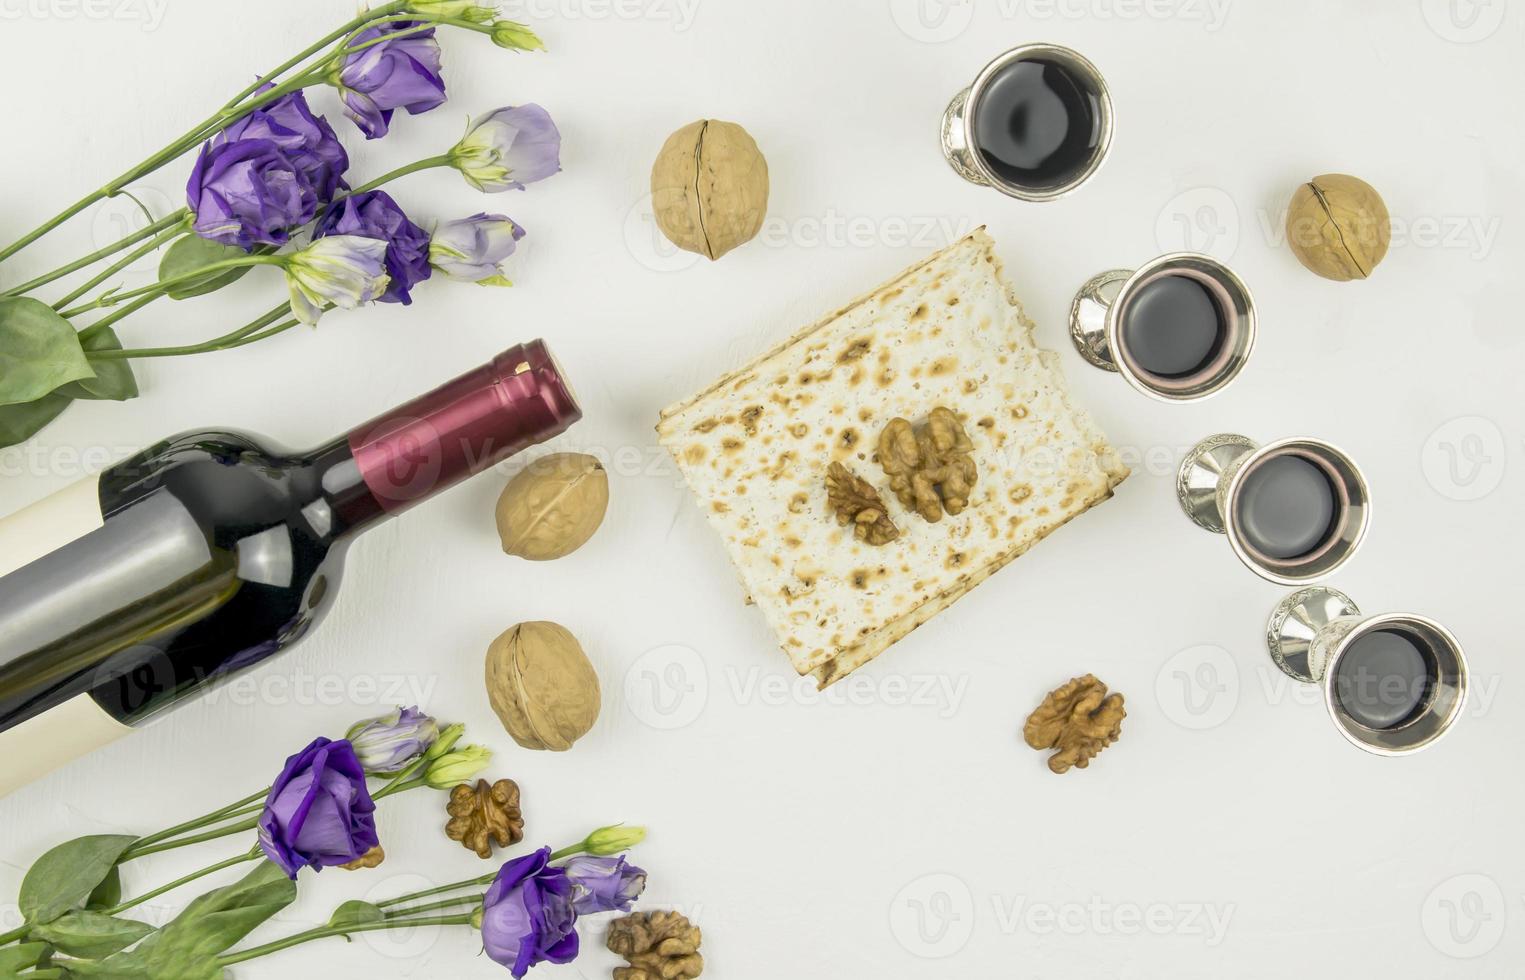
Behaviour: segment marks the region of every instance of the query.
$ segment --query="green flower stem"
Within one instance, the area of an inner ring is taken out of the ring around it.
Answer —
[[[378,908],[386,909],[422,899],[470,888],[478,888],[482,886],[491,884],[497,874],[497,870],[487,875],[416,892],[395,898],[381,901],[374,903]]]
[[[554,852],[549,856],[548,861],[555,861],[581,854],[586,852],[587,848],[585,841],[572,846]]]
[[[193,844],[206,842],[254,829],[258,823],[258,817],[254,816],[228,826],[187,837],[179,838],[147,846],[133,845],[126,850],[118,862],[120,864],[152,854],[175,849]]]
[[[346,936],[360,932],[377,931],[433,925],[471,925],[472,914],[459,914],[413,919],[401,919],[336,926],[324,926],[243,951],[217,957],[218,966],[228,966],[266,955],[314,940],[337,936]]]
[[[209,352],[224,349],[257,333],[290,313],[289,303],[283,303],[235,331],[199,344],[169,347],[93,351],[87,352],[87,357],[93,360],[110,360],[174,356]],[[267,790],[227,809],[233,810],[264,799]],[[184,829],[196,829],[205,824],[192,822],[192,826]],[[225,819],[233,814],[224,812],[221,818]]]
[[[111,265],[52,304],[55,310],[61,310],[105,281],[128,267],[141,258],[183,234],[185,229],[176,226],[160,234]]]
[[[428,911],[435,911],[454,908],[464,903],[475,905],[482,904],[486,894],[473,893],[423,905],[394,909],[384,912],[387,918],[401,917]]]
[[[373,795],[373,801],[395,794],[428,785],[423,777],[405,779],[395,779]]]
[[[220,820],[229,818],[233,813],[245,806],[265,799],[269,792],[267,788],[243,799],[197,818],[142,838],[134,843],[134,847],[149,846],[201,828]]]
[[[145,893],[129,901],[124,902],[106,910],[104,914],[113,916],[132,908],[181,886],[216,872],[262,857],[264,853],[259,847],[254,847],[248,852],[212,865]]]
[[[118,252],[146,238],[151,238],[168,229],[175,228],[177,235],[185,225],[189,213],[185,208],[177,212],[75,261],[17,286],[4,290],[5,295],[19,296],[93,264]]]
[[[80,331],[81,335],[97,335],[101,331],[143,308],[158,299],[163,294],[155,293],[133,301],[96,321]],[[87,351],[87,357],[91,355]]]
[[[28,932],[28,928],[24,926],[0,935],[0,946],[4,946],[25,938]]]
[[[363,13],[264,75],[238,94],[224,106],[225,110],[233,107],[258,90],[260,86],[284,74],[329,46],[376,21],[390,18],[407,7],[407,2],[393,2]]]
[[[451,160],[448,154],[423,159],[396,169],[338,196],[336,200],[370,191],[401,177],[417,172],[451,165]]]
[[[123,301],[146,295],[159,295],[177,287],[195,282],[215,273],[238,268],[259,265],[284,265],[288,260],[288,256],[268,254],[256,254],[223,260],[205,265],[183,275],[125,292],[107,293],[88,303],[62,311],[60,316],[71,317],[93,310],[113,306]]]

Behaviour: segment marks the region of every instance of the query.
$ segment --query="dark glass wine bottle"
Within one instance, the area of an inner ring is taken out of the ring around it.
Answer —
[[[533,444],[552,438],[582,417],[573,395],[542,341],[511,348],[487,364],[310,452],[288,452],[247,434],[212,429],[167,439],[0,522],[0,796],[137,727],[152,715],[286,649],[314,628],[334,599],[347,546],[357,535],[409,506]]]

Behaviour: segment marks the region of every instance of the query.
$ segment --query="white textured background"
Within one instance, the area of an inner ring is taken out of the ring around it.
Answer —
[[[531,840],[559,845],[606,821],[648,822],[649,905],[681,907],[702,925],[714,978],[1518,977],[1525,946],[1520,641],[1525,338],[1525,141],[1520,124],[1525,7],[1500,0],[857,0],[525,0],[552,53],[519,57],[463,33],[445,36],[450,104],[364,146],[325,91],[313,95],[350,145],[359,179],[444,149],[474,112],[530,99],[547,105],[563,129],[565,174],[486,202],[447,171],[409,178],[394,194],[420,220],[504,209],[530,229],[505,292],[430,282],[412,307],[350,312],[250,349],[142,366],[142,399],[75,406],[26,450],[0,452],[0,512],[26,505],[79,475],[79,453],[110,459],[178,429],[228,424],[311,445],[522,340],[544,335],[566,363],[588,413],[560,447],[612,454],[613,502],[604,529],[573,558],[533,567],[498,553],[490,510],[510,468],[478,479],[374,533],[353,550],[342,602],[317,636],[282,662],[0,803],[0,893],[13,897],[25,865],[65,835],[150,830],[252,791],[297,747],[401,696],[461,721],[500,751],[493,773],[522,783]],[[1143,462],[1116,498],[1057,535],[822,701],[790,672],[651,435],[658,409],[980,223],[988,223],[1045,344],[1059,346],[1081,402]],[[1281,594],[1178,514],[1171,478],[1183,448],[1221,429],[1265,440],[1301,434],[1333,439],[1366,467],[1377,501],[1366,548],[1335,581],[1369,611],[1407,608],[1445,621],[1468,647],[1476,690],[1466,717],[1446,742],[1406,761],[1366,757],[1336,735],[1315,692],[1286,682],[1263,653],[1262,624]],[[0,0],[0,86],[6,95],[0,238],[10,239],[199,119],[251,77],[350,16],[344,0],[214,3],[185,0]],[[1062,316],[1086,276],[1184,246],[1229,259],[1257,293],[1263,332],[1250,369],[1216,400],[1189,406],[1152,404],[1068,349]],[[1028,206],[961,182],[940,158],[935,134],[945,101],[1003,48],[1039,39],[1077,46],[1108,76],[1119,117],[1114,152],[1097,180],[1063,203]],[[712,266],[657,247],[645,198],[649,164],[669,131],[706,114],[746,124],[773,169],[772,214],[761,239]],[[577,632],[604,677],[604,717],[569,755],[523,752],[501,732],[480,688],[484,647],[513,622],[544,617]],[[1280,242],[1281,210],[1298,180],[1327,171],[1355,172],[1382,190],[1396,219],[1394,249],[1370,283],[1328,284],[1303,271]],[[419,792],[384,806],[387,863],[377,872],[304,877],[302,899],[262,936],[297,930],[348,897],[378,897],[487,870],[441,834],[442,800]],[[473,936],[460,932],[329,942],[238,969],[242,977],[495,977]],[[1019,739],[1021,720],[1051,686],[1091,670],[1129,697],[1124,738],[1087,771],[1055,778]],[[279,286],[261,271],[214,298],[152,307],[121,330],[130,344],[188,342],[222,333],[269,306]],[[131,213],[121,200],[93,210],[0,274],[14,283],[115,237]],[[138,890],[234,852],[240,842],[133,864],[128,887]],[[616,963],[589,922],[583,960],[540,976],[599,978]],[[144,181],[139,196],[161,213],[177,205],[187,162]]]

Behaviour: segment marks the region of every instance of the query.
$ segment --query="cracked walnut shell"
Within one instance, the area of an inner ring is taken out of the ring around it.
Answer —
[[[828,468],[826,478],[829,505],[836,515],[838,523],[845,526],[851,524],[855,538],[876,546],[886,544],[898,538],[900,533],[889,516],[882,499],[873,487],[839,462],[832,462]]]
[[[1024,739],[1029,746],[1037,750],[1058,749],[1048,761],[1049,768],[1056,774],[1063,774],[1073,767],[1087,768],[1090,760],[1118,739],[1122,722],[1126,715],[1123,696],[1119,693],[1108,694],[1106,685],[1090,674],[1071,681],[1049,694],[1041,705],[1029,716],[1024,727]]]
[[[445,826],[446,837],[458,842],[484,859],[492,857],[492,843],[506,848],[523,840],[524,823],[520,806],[520,789],[513,780],[503,779],[491,784],[480,778],[475,785],[462,784],[452,789],[446,808],[452,819]]]
[[[693,980],[701,975],[705,961],[699,951],[702,938],[701,930],[678,912],[657,911],[630,915],[610,923],[606,941],[608,949],[625,958],[630,965],[613,970],[614,980]]]
[[[917,512],[930,523],[939,521],[944,512],[954,516],[966,509],[978,473],[972,455],[973,445],[955,414],[945,407],[936,407],[919,433],[905,418],[895,418],[886,426],[879,440],[878,459],[902,505]]]
[[[491,705],[509,734],[523,747],[538,750],[565,751],[592,728],[600,713],[601,697],[598,675],[575,637],[563,627],[546,621],[517,624],[494,640],[486,657],[486,685]]]
[[[714,260],[752,239],[759,232],[766,214],[769,191],[769,175],[766,161],[750,134],[737,123],[709,119],[696,121],[672,134],[661,149],[650,174],[654,216],[661,231],[675,246]]]
[[[1294,194],[1287,216],[1287,238],[1292,251],[1304,266],[1321,277],[1335,281],[1366,279],[1387,254],[1391,236],[1391,224],[1389,212],[1379,193],[1362,179],[1342,174],[1325,174],[1302,184]]]
[[[587,454],[559,453],[539,458],[514,477],[503,490],[496,505],[495,518],[503,549],[506,553],[533,561],[543,561],[565,557],[585,544],[599,528],[605,516],[609,500],[608,474],[596,458]]]

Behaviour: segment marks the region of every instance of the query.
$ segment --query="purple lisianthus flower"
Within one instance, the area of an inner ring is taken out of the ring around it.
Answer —
[[[319,738],[289,760],[271,788],[258,824],[259,843],[266,856],[294,879],[301,868],[334,866],[354,861],[379,844],[374,818],[375,806],[367,788],[365,774],[349,742]]]
[[[446,101],[445,86],[441,74],[441,52],[432,28],[396,38],[387,38],[392,34],[418,26],[420,22],[398,21],[367,27],[352,39],[350,48],[375,42],[345,57],[343,63],[331,74],[330,81],[339,91],[346,114],[369,139],[386,136],[394,110],[401,108],[415,115],[434,109]]]
[[[422,713],[416,706],[397,709],[385,715],[359,722],[351,727],[346,737],[365,771],[369,774],[387,776],[399,773],[421,757],[439,737],[439,728],[435,719]]]
[[[411,287],[433,275],[429,259],[430,235],[410,220],[392,198],[383,191],[377,190],[349,196],[328,209],[315,227],[314,238],[319,239],[333,235],[348,235],[387,242],[385,264],[390,280],[379,301],[411,304]]]
[[[552,849],[545,847],[531,854],[504,863],[483,899],[481,931],[485,950],[492,960],[507,967],[515,978],[523,978],[530,968],[541,962],[566,963],[575,959],[579,951],[579,940],[575,928],[577,914],[573,906],[574,885],[564,869],[548,865]]]
[[[246,139],[266,139],[276,144],[308,178],[321,201],[330,200],[341,185],[342,177],[349,165],[348,156],[332,127],[325,118],[312,112],[302,91],[298,90],[265,105],[229,125],[214,140],[214,145]],[[260,91],[267,91],[271,86],[267,83]]]
[[[476,120],[462,139],[448,154],[451,165],[457,168],[472,186],[484,192],[496,192],[511,189],[523,190],[526,185],[546,178],[560,171],[559,155],[560,134],[548,112],[541,106],[532,103],[520,106],[500,108]]]
[[[574,885],[574,909],[580,916],[614,911],[627,912],[646,887],[647,874],[644,870],[628,863],[625,856],[601,857],[582,855],[570,859],[563,867]]]
[[[448,222],[435,229],[429,244],[429,262],[451,279],[488,285],[509,285],[500,264],[515,251],[517,243],[526,234],[523,228],[505,216],[480,213],[469,217]]]
[[[187,185],[187,203],[194,216],[193,230],[201,237],[227,245],[251,250],[255,244],[283,245],[289,240],[291,230],[313,219],[319,198],[308,174],[275,142],[268,139],[242,139],[219,144],[207,143],[202,148]]]

